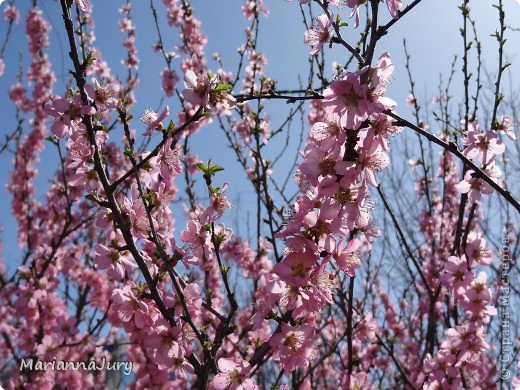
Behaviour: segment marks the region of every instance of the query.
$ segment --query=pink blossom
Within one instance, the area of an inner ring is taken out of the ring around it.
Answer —
[[[171,137],[169,137],[164,146],[159,154],[158,159],[160,174],[162,178],[166,179],[171,178],[178,175],[182,172],[181,155],[181,147],[178,145],[175,146]]]
[[[473,313],[477,313],[484,312],[490,315],[496,314],[496,309],[491,306],[487,306],[491,299],[491,294],[489,289],[487,285],[487,274],[482,271],[478,275],[472,282],[471,286],[465,291],[465,300],[461,304],[465,309]]]
[[[113,291],[112,298],[114,305],[112,308],[117,314],[118,319],[124,323],[128,323],[139,329],[151,326],[157,317],[157,315],[151,311],[149,309],[148,305],[141,299],[136,296],[130,285],[126,285],[121,289],[117,289]]]
[[[119,252],[119,251],[113,248],[109,248],[99,243],[96,249],[96,257],[94,261],[98,269],[104,270],[107,269],[107,274],[117,280],[121,280],[127,275],[131,275],[132,271],[138,267],[134,260],[129,255],[128,251]]]
[[[384,95],[386,91],[386,87],[389,82],[394,69],[394,66],[391,60],[389,53],[385,52],[380,56],[376,65],[371,72],[370,80],[368,88],[368,99],[370,102],[370,111],[377,112],[381,112],[385,110],[393,110],[396,106],[396,102]]]
[[[330,42],[333,36],[333,32],[332,25],[333,15],[329,17],[325,14],[321,14],[323,15],[318,16],[316,25],[311,29],[306,31],[304,38],[304,43],[311,46],[311,50],[308,55],[315,55],[319,53],[324,44]]]
[[[465,175],[463,180],[459,183],[455,185],[457,192],[464,194],[468,194],[468,198],[472,204],[481,200],[481,194],[489,195],[493,192],[493,188],[486,182],[482,179],[476,176],[474,171],[468,170]]]
[[[172,327],[167,324],[165,320],[161,319],[155,327],[152,333],[145,338],[144,345],[154,351],[154,361],[159,364],[166,366],[171,366],[175,360],[184,358],[184,350],[179,342],[181,339],[181,330],[179,326],[174,326]]]
[[[469,286],[473,279],[473,273],[469,269],[467,261],[465,257],[450,256],[447,260],[445,268],[445,273],[441,275],[440,279],[441,283],[456,292],[459,297],[464,291]]]
[[[173,96],[177,82],[179,81],[179,78],[175,72],[168,69],[164,69],[161,73],[162,81],[162,88],[164,92],[167,97]]]
[[[360,373],[350,374],[346,373],[343,380],[345,388],[355,390],[359,389],[360,390],[375,390],[376,388],[372,384],[367,374],[363,372],[358,372]]]
[[[381,113],[373,114],[374,121],[371,121],[371,126],[374,131],[374,137],[376,142],[378,142],[382,149],[387,152],[390,150],[389,141],[389,136],[394,136],[402,132],[402,127],[400,127],[393,125],[394,120],[390,117],[385,114]]]
[[[148,125],[147,130],[144,134],[146,136],[151,136],[154,129],[155,130],[162,130],[163,126],[161,122],[169,115],[169,108],[167,105],[159,115],[153,110],[148,108],[144,110],[143,115],[139,118],[144,124]]]
[[[345,175],[347,172],[349,164],[343,160],[340,152],[340,148],[336,145],[331,150],[324,150],[312,143],[309,143],[303,153],[304,161],[299,167],[301,172],[303,173],[311,184],[316,185],[321,178],[333,178],[337,175]]]
[[[406,104],[409,106],[413,106],[418,102],[413,94],[409,94],[406,99]]]
[[[106,110],[118,107],[119,103],[116,96],[119,92],[119,85],[112,83],[105,85],[101,85],[95,78],[94,85],[88,84],[85,87],[85,89],[90,98],[94,101],[97,111],[106,111]]]
[[[318,121],[313,124],[309,136],[315,144],[316,144],[324,151],[335,149],[335,144],[344,144],[346,137],[346,131],[341,127],[340,117],[336,114],[332,114],[327,122]]]
[[[297,368],[306,366],[310,359],[314,357],[315,353],[313,349],[315,329],[311,325],[292,326],[283,322],[281,331],[274,334],[269,341],[269,345],[274,349],[273,358],[281,362],[285,373],[289,373]]]
[[[483,265],[487,265],[491,264],[493,258],[491,250],[486,247],[486,240],[482,236],[470,233],[468,236],[467,244],[465,250],[466,255],[470,261],[473,268],[479,264]]]
[[[239,358],[234,360],[225,358],[220,358],[217,363],[220,373],[215,376],[212,382],[213,388],[216,390],[252,390],[258,388],[254,382],[252,378],[248,378],[251,371],[251,367],[249,363]]]
[[[204,107],[208,104],[210,91],[216,87],[217,83],[216,79],[206,76],[198,76],[191,70],[186,70],[184,78],[184,84],[186,89],[183,91],[183,95],[186,100],[192,104],[196,106],[200,106]]]
[[[67,134],[71,135],[73,132],[85,127],[82,121],[82,115],[91,115],[95,113],[94,107],[83,104],[79,95],[75,94],[71,96],[61,97],[55,97],[52,102],[47,104],[45,108],[46,113],[56,119],[50,130],[59,138],[63,138]]]
[[[506,147],[498,137],[496,132],[492,130],[484,132],[480,131],[476,122],[470,123],[471,129],[464,140],[465,149],[463,150],[463,154],[469,159],[478,158],[483,164],[487,165],[493,160],[496,155],[504,153]]]
[[[219,112],[223,112],[226,114],[230,114],[230,110],[236,105],[236,99],[225,89],[216,88],[220,85],[219,76],[215,75],[197,76],[192,70],[188,70],[185,72],[184,83],[186,89],[183,91],[183,95],[186,100],[195,106],[200,107],[205,107],[209,109],[215,109]]]
[[[312,254],[304,253],[289,253],[284,260],[274,266],[273,270],[280,278],[282,280],[294,286],[302,287],[306,285],[312,268],[315,264],[317,259]]]
[[[357,250],[360,247],[361,243],[358,239],[352,239],[348,244],[344,250],[338,248],[337,252],[334,256],[337,262],[339,267],[350,277],[354,277],[356,269],[360,267],[361,263],[360,264],[359,253]]]
[[[82,12],[87,13],[90,11],[90,0],[76,0],[76,2]]]
[[[359,78],[360,72],[354,73],[347,72],[342,78],[333,81],[330,85],[324,92],[323,106],[328,114],[337,113],[341,119],[341,126],[354,130],[358,128],[364,120],[368,118],[367,86],[360,83]]]
[[[515,125],[512,121],[510,117],[506,116],[502,116],[502,120],[498,130],[502,130],[511,140],[515,141],[517,138],[515,132]]]
[[[260,13],[262,13],[266,16],[270,15],[269,14],[269,10],[265,5],[263,0],[244,0],[244,4],[242,5],[242,9],[244,17],[248,20],[252,20],[254,17]]]
[[[49,24],[42,16],[42,11],[36,8],[32,8],[29,12],[26,21],[26,28],[29,39],[29,49],[32,54],[37,54],[41,50],[49,46],[48,32],[49,32],[51,28]]]
[[[20,14],[18,10],[14,5],[15,4],[7,4],[4,10],[3,14],[4,20],[8,21],[7,22],[11,21],[17,24],[20,22]]]
[[[72,187],[76,187],[81,189],[85,189],[91,193],[98,193],[101,191],[102,187],[99,177],[96,170],[91,166],[87,164],[82,164],[77,166],[73,173],[69,176],[68,180],[68,184]]]
[[[391,16],[396,19],[399,15],[399,11],[402,5],[402,0],[386,0],[386,3]],[[382,3],[383,0],[381,0]]]
[[[366,138],[363,141],[363,146],[360,151],[357,161],[347,163],[347,166],[353,168],[345,173],[352,179],[359,175],[360,173],[364,173],[367,183],[375,187],[378,186],[376,179],[376,173],[382,170],[390,164],[390,160],[388,156],[381,148],[378,143],[374,141],[374,133],[366,134]]]

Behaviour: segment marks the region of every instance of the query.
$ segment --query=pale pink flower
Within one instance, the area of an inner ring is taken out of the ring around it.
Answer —
[[[397,18],[399,14],[399,11],[402,5],[402,0],[386,0],[386,3],[391,16],[394,18]],[[383,0],[381,0],[382,3]]]
[[[470,270],[465,256],[460,257],[454,256],[450,256],[447,260],[445,267],[445,272],[440,276],[440,280],[443,285],[448,287],[454,291],[459,296],[463,293],[466,288],[470,285],[473,279],[473,274]]]
[[[350,374],[346,373],[344,376],[343,381],[344,388],[354,390],[375,390],[377,387],[373,386],[368,375],[363,372],[354,373]]]
[[[349,163],[343,160],[339,148],[336,144],[332,150],[324,150],[313,143],[309,143],[303,153],[304,161],[299,165],[300,170],[311,184],[316,185],[320,178],[334,178],[338,175],[346,175]]]
[[[257,388],[257,387],[253,380],[249,376],[251,371],[251,367],[249,363],[239,358],[233,360],[226,358],[220,358],[217,364],[219,369],[220,373],[215,376],[212,382],[213,388],[216,390],[252,390]]]
[[[43,18],[41,9],[36,8],[32,8],[29,12],[26,21],[26,29],[29,39],[29,50],[31,54],[36,55],[40,51],[45,48],[49,46],[49,42],[48,33],[51,28],[50,24]]]
[[[374,67],[370,74],[370,80],[368,88],[368,99],[370,103],[370,107],[369,110],[373,112],[381,112],[385,110],[393,110],[396,106],[396,102],[384,95],[386,91],[386,87],[390,80],[394,69],[394,65],[391,60],[389,53],[385,52],[379,58],[376,67]]]
[[[357,160],[358,161],[350,162],[346,165],[353,167],[346,173],[352,180],[362,172],[364,173],[366,182],[375,187],[379,186],[376,180],[376,173],[382,170],[390,164],[390,160],[387,154],[383,151],[378,142],[375,142],[373,133],[367,135],[363,142],[363,146],[360,150]]]
[[[153,333],[147,335],[144,341],[145,346],[154,350],[155,354],[154,359],[156,363],[167,366],[171,366],[177,358],[178,359],[183,358],[184,352],[182,347],[178,341],[182,340],[181,333],[181,329],[179,325],[173,327],[169,325],[161,319],[157,322],[161,325],[156,325]]]
[[[360,22],[359,11],[359,7],[367,1],[364,0],[332,0],[332,3],[339,7],[344,7],[345,5],[350,8],[352,8],[352,11],[348,18],[352,18],[354,15],[355,17],[355,22],[354,27],[356,28],[359,26]]]
[[[184,80],[184,84],[186,89],[183,91],[183,95],[186,100],[192,104],[196,106],[200,106],[204,107],[208,104],[210,91],[216,87],[217,83],[215,78],[211,78],[207,76],[197,76],[192,70],[188,69],[185,73]]]
[[[179,81],[179,78],[175,72],[168,69],[164,69],[161,73],[162,83],[162,89],[166,96],[168,97],[173,96],[177,82]]]
[[[389,141],[389,137],[401,133],[403,127],[393,126],[394,119],[390,117],[385,114],[381,113],[377,113],[372,115],[375,120],[371,121],[371,126],[374,131],[374,135],[375,141],[379,143],[379,144],[383,150],[388,152],[390,149]]]
[[[477,123],[473,122],[470,124],[471,128],[463,142],[465,146],[463,153],[468,159],[478,158],[485,166],[493,160],[496,155],[504,153],[506,147],[498,137],[496,132],[492,130],[484,132],[479,130]]]
[[[169,137],[161,151],[158,156],[159,169],[161,177],[165,179],[173,177],[178,175],[182,172],[181,155],[181,147],[178,145],[174,146],[172,137]]]
[[[323,121],[319,121],[314,123],[310,131],[309,136],[315,144],[319,145],[320,149],[325,151],[333,149],[336,144],[344,144],[346,137],[346,131],[342,128],[340,118],[337,114],[333,114],[329,116],[331,120]]]
[[[207,75],[197,76],[192,70],[188,70],[185,72],[184,83],[186,89],[183,91],[183,95],[186,100],[195,106],[208,108],[209,109],[214,109],[225,114],[231,114],[230,110],[236,106],[236,99],[225,89],[216,88],[220,85],[219,76],[215,75]]]
[[[147,130],[144,134],[146,136],[151,136],[153,131],[154,130],[163,128],[162,122],[169,114],[169,108],[167,105],[159,115],[153,110],[148,108],[144,110],[143,115],[139,118],[144,124],[148,125]]]
[[[82,120],[82,115],[90,115],[94,114],[96,110],[91,106],[83,104],[79,95],[76,95],[64,97],[56,96],[51,103],[46,104],[45,109],[46,113],[57,119],[51,127],[51,132],[59,138],[63,138],[67,134],[71,135],[71,134],[79,129],[84,127]]]
[[[515,132],[515,125],[512,121],[510,117],[506,116],[503,116],[502,119],[501,123],[499,127],[499,130],[503,131],[511,140],[515,141],[517,138]]]
[[[313,326],[307,325],[308,324],[294,327],[286,323],[282,323],[282,327],[281,331],[274,334],[269,341],[269,345],[274,349],[273,358],[280,361],[283,367],[285,373],[289,373],[297,368],[306,366],[310,360],[314,358],[315,352],[313,348],[315,330]]]
[[[72,174],[68,178],[68,184],[72,187],[77,187],[80,189],[86,189],[88,192],[93,193],[99,192],[102,188],[97,172],[94,167],[92,167],[87,164],[82,164],[76,168]]]
[[[466,299],[460,303],[463,308],[475,314],[483,312],[489,315],[492,315],[496,313],[496,308],[487,305],[491,299],[491,294],[487,284],[487,275],[485,272],[481,271],[478,275],[472,282],[471,286],[464,293]]]
[[[76,2],[82,12],[87,13],[90,11],[90,0],[76,0]]]
[[[347,72],[341,79],[334,80],[324,92],[323,106],[328,114],[337,113],[340,117],[342,126],[353,130],[357,129],[368,116],[367,85],[361,85],[359,78],[360,70],[356,73]]]
[[[17,24],[20,22],[20,14],[17,8],[12,4],[7,4],[4,10],[3,14],[4,20],[8,22],[12,21]]]
[[[470,261],[471,266],[474,267],[479,264],[484,265],[489,265],[492,260],[492,251],[486,247],[486,240],[479,235],[470,233],[468,236],[467,246],[466,244],[465,252],[467,256]]]
[[[304,37],[304,43],[311,46],[311,50],[308,55],[315,55],[319,53],[324,44],[330,42],[333,36],[333,31],[332,27],[333,15],[329,17],[325,14],[321,14],[323,15],[318,16],[316,20],[317,22],[313,28],[305,32]]]
[[[106,110],[118,107],[119,103],[117,97],[120,88],[117,84],[111,83],[106,85],[102,85],[94,78],[94,85],[88,84],[84,87],[90,99],[94,101],[97,111],[106,111]]]
[[[359,256],[359,252],[356,250],[360,247],[361,243],[358,239],[352,239],[344,249],[339,248],[334,256],[338,265],[348,276],[353,277],[355,276],[355,270],[360,267],[361,264]]]
[[[406,105],[410,106],[414,106],[417,102],[417,101],[414,95],[413,94],[409,94],[406,99]]]
[[[464,179],[460,182],[454,186],[458,193],[464,194],[464,193],[468,194],[468,199],[473,203],[480,201],[482,194],[489,195],[494,191],[491,185],[482,179],[476,176],[475,172],[469,169],[465,174]],[[495,181],[496,178],[500,176],[501,173],[498,167],[497,167],[492,163],[488,168],[484,170],[487,175]]]
[[[121,252],[114,248],[110,248],[98,243],[96,250],[96,256],[93,263],[101,270],[107,270],[108,275],[116,280],[121,280],[127,275],[131,275],[132,271],[137,267],[135,260],[131,257],[129,251],[123,251]]]
[[[117,312],[117,315],[120,321],[134,325],[139,329],[143,329],[151,325],[158,316],[155,314],[150,314],[148,305],[141,299],[136,296],[130,285],[126,285],[121,289],[117,289],[113,291],[112,297],[113,305],[112,309]]]
[[[294,286],[302,287],[307,285],[311,269],[316,263],[317,258],[315,258],[312,254],[306,253],[289,253],[284,260],[276,264],[273,268],[273,272],[277,274],[280,278],[282,280]]]
[[[445,334],[450,340],[452,348],[456,348],[460,351],[459,353],[469,350],[470,352],[477,353],[488,349],[489,345],[485,341],[486,334],[484,328],[473,322],[469,322],[464,324],[453,327],[446,330]]]
[[[252,20],[254,17],[260,13],[262,13],[266,16],[270,15],[269,14],[269,10],[265,5],[263,0],[244,0],[244,4],[242,5],[242,9],[244,17],[248,20]]]

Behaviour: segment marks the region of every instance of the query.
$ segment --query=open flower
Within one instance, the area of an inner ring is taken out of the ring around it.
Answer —
[[[312,49],[309,53],[309,55],[316,55],[320,51],[324,44],[330,42],[332,38],[333,34],[332,25],[333,15],[329,18],[326,14],[322,14],[316,19],[317,21],[316,25],[311,29],[306,31],[304,35],[304,43],[310,45]]]
[[[107,269],[107,274],[117,280],[124,279],[125,273],[130,274],[133,269],[137,268],[137,265],[134,260],[130,257],[128,251],[119,252],[117,249],[107,247],[101,244],[99,244],[96,249],[96,257],[94,261],[98,269],[102,270]]]
[[[183,91],[183,95],[186,100],[192,104],[196,106],[206,106],[208,102],[209,96],[210,91],[215,88],[217,84],[215,78],[211,78],[205,75],[197,76],[192,70],[188,70],[185,72],[184,83],[186,89]]]
[[[252,390],[257,388],[257,387],[253,380],[248,377],[252,368],[249,363],[239,358],[234,360],[225,358],[220,358],[218,362],[218,367],[221,372],[214,377],[212,384],[214,389],[219,390]]]
[[[143,114],[140,118],[141,121],[147,125],[148,125],[147,130],[144,135],[148,136],[152,136],[152,131],[158,129],[163,129],[162,121],[169,115],[169,107],[167,106],[159,115],[153,110],[148,108],[144,110]]]
[[[357,129],[364,120],[368,118],[368,113],[367,86],[360,83],[359,79],[359,75],[367,69],[363,69],[355,73],[347,72],[343,77],[332,82],[329,87],[324,92],[323,106],[328,114],[337,113],[340,117],[341,125],[349,129]]]
[[[360,267],[361,264],[359,256],[359,252],[356,250],[360,247],[361,243],[358,239],[354,239],[349,242],[346,248],[342,251],[339,247],[335,256],[334,256],[338,265],[348,276],[353,277],[355,276],[355,270]]]
[[[228,91],[229,86],[220,83],[218,75],[202,75],[198,76],[191,70],[187,70],[184,79],[184,84],[186,88],[183,92],[184,98],[190,103],[198,107],[205,107],[212,110],[214,108],[218,111],[226,114],[230,114],[230,110],[235,107],[236,103],[235,99]]]
[[[474,171],[469,170],[465,173],[464,180],[454,186],[457,192],[462,194],[467,193],[469,200],[473,203],[480,201],[482,194],[488,195],[492,193],[493,189],[490,184],[485,181],[481,178],[477,177]],[[484,171],[488,176],[494,180],[501,175],[499,168],[492,164]]]
[[[477,158],[485,165],[489,164],[493,160],[496,155],[504,153],[505,149],[505,146],[499,138],[496,132],[492,130],[483,132],[481,131],[476,123],[472,122],[470,125],[471,129],[464,140],[465,149],[463,150],[463,154],[469,159]]]
[[[274,266],[273,270],[280,278],[280,279],[293,286],[300,287],[306,286],[309,278],[310,271],[316,263],[316,257],[311,253],[289,253],[283,261]]]
[[[281,362],[285,372],[289,373],[297,368],[306,366],[310,359],[314,357],[315,353],[313,348],[315,328],[307,324],[294,327],[286,323],[282,323],[282,328],[280,332],[274,334],[269,341],[269,345],[274,349],[273,358]]]

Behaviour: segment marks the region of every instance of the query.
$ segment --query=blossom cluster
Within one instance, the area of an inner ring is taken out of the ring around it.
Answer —
[[[219,53],[214,54],[215,71],[205,53],[207,41],[191,1],[163,0],[159,14],[150,2],[158,37],[152,48],[162,63],[157,73],[160,110],[146,109],[134,119],[140,62],[133,9],[129,1],[120,8],[119,30],[123,36],[125,78],[115,76],[95,42],[92,1],[60,1],[74,17],[64,13],[65,25],[73,24],[69,42],[74,66],[70,85],[56,93],[48,52],[51,26],[40,9],[33,7],[24,18],[31,63],[8,91],[19,115],[28,115],[27,134],[18,138],[8,189],[12,196],[12,212],[18,224],[18,243],[25,256],[12,273],[0,262],[0,361],[11,373],[7,388],[51,389],[55,386],[101,388],[111,379],[102,372],[61,371],[21,372],[10,363],[28,355],[44,360],[102,360],[124,355],[133,365],[132,388],[208,388],[213,389],[302,388],[376,389],[382,386],[431,389],[490,388],[496,383],[497,367],[486,332],[490,329],[498,293],[488,271],[493,264],[492,245],[480,223],[486,217],[480,206],[499,187],[505,187],[499,159],[505,152],[505,137],[516,140],[511,118],[505,116],[486,131],[468,114],[455,133],[461,140],[457,156],[465,162],[460,173],[454,155],[444,149],[434,170],[425,160],[413,160],[412,168],[422,173],[415,185],[420,212],[410,245],[383,195],[385,175],[396,150],[391,138],[402,133],[403,120],[395,120],[397,103],[386,95],[395,68],[388,51],[373,57],[377,35],[370,35],[369,49],[348,49],[350,54],[362,58],[357,68],[337,66],[334,78],[327,79],[319,54],[329,45],[345,43],[339,31],[344,25],[339,16],[346,7],[358,28],[363,0],[298,1],[323,11],[302,38],[310,48],[309,63],[323,87],[308,90],[288,102],[311,99],[306,136],[295,167],[296,197],[286,197],[276,184],[268,148],[297,111],[304,117],[302,106],[292,112],[282,128],[276,131],[262,99],[286,98],[268,74],[267,58],[258,47],[258,25],[270,12],[263,0],[243,0],[242,11],[247,27],[236,74],[226,69]],[[234,176],[212,161],[203,161],[190,150],[192,138],[210,124],[220,126],[256,197],[257,231],[245,237],[232,231],[229,224]],[[404,270],[403,285],[383,278],[384,269],[373,261],[393,254],[374,251],[376,242],[395,243],[376,221],[377,192],[393,224],[403,253],[395,267]],[[36,195],[37,166],[46,142],[57,150],[60,165],[42,201]],[[401,17],[402,0],[385,0],[394,22]],[[10,3],[3,12],[5,21],[18,24],[21,13]],[[173,212],[172,203],[183,202],[184,217]],[[438,142],[457,146],[446,131]],[[278,207],[274,187],[282,195],[285,208]],[[172,31],[179,38],[171,51],[168,45]],[[165,35],[160,18],[166,19],[169,30]],[[418,100],[411,94],[407,103],[417,106]],[[376,11],[383,0],[369,2]]]

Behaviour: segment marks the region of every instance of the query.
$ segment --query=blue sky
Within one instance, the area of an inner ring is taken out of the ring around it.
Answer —
[[[404,66],[403,37],[407,40],[419,98],[431,99],[437,92],[440,73],[446,79],[454,56],[461,54],[462,42],[459,33],[462,17],[457,7],[460,2],[451,0],[424,0],[416,9],[393,27],[388,35],[380,41],[376,55],[389,50],[396,65],[393,83],[389,86],[388,95],[398,102],[398,114],[411,119],[410,109],[403,104],[410,88]],[[304,27],[297,2],[292,3],[281,0],[265,0],[270,12],[269,17],[261,19],[261,30],[257,49],[268,57],[267,75],[277,80],[280,89],[298,87],[298,74],[305,78],[309,48],[303,44]],[[241,0],[193,0],[196,17],[201,20],[204,32],[208,38],[206,53],[209,58],[213,52],[219,52],[222,56],[226,70],[235,72],[238,59],[237,48],[245,41],[244,29],[247,23],[242,17]],[[226,147],[221,130],[213,126],[209,126],[193,138],[192,151],[204,161],[210,158],[227,169],[222,176],[232,178],[228,194],[231,201],[236,203],[240,193],[239,205],[227,216],[231,225],[239,220],[237,228],[242,235],[247,235],[247,207],[243,205],[254,199],[250,184],[245,182],[245,177]],[[157,107],[161,97],[159,72],[164,68],[164,61],[150,49],[157,38],[148,1],[133,1],[133,17],[138,31],[137,42],[141,63],[139,72],[140,83],[136,91],[138,102],[132,113],[137,118],[145,107]],[[126,72],[120,62],[123,50],[117,23],[121,17],[117,10],[124,2],[93,0],[97,39],[95,45],[100,47],[113,72],[122,75]],[[5,53],[6,72],[0,79],[0,137],[14,130],[13,105],[7,98],[7,91],[18,69],[19,51],[24,53],[23,62],[27,64],[25,26],[17,27]],[[51,0],[39,0],[45,15],[52,23],[50,55],[58,80],[54,93],[62,93],[70,64],[65,46],[66,42],[58,2]],[[475,0],[469,3],[483,43],[483,56],[486,71],[493,75],[496,68],[496,41],[489,36],[497,27],[497,13],[488,0]],[[0,205],[0,224],[3,228],[4,256],[8,263],[17,263],[16,233],[10,213],[10,196],[4,189],[11,167],[11,156],[5,153],[0,156]],[[37,182],[38,195],[42,200],[50,178],[58,165],[52,150],[43,153]],[[514,62],[513,74],[519,74],[520,65],[515,63],[520,53],[520,33],[507,31],[507,52],[510,60]],[[267,104],[274,129],[280,124],[290,108],[283,100]],[[520,28],[520,6],[515,0],[504,0],[506,9],[506,24]],[[172,50],[178,41],[176,30],[167,27],[163,16],[161,22],[167,49]],[[339,47],[327,50],[328,70],[332,76],[331,61],[345,62],[346,55]],[[282,176],[297,152],[293,143],[279,168]],[[348,26],[344,34],[346,40],[355,41],[359,33]],[[455,99],[462,89],[462,79],[458,76],[453,80]],[[268,148],[268,153],[277,154],[282,147],[274,141]],[[28,2],[16,0],[15,4],[26,14]],[[3,19],[0,23],[0,40],[5,36],[6,26]],[[171,110],[174,114],[178,105],[169,101]],[[179,219],[178,227],[182,227],[179,207],[175,206]],[[342,10],[342,18],[347,19],[349,10]],[[156,8],[162,10],[162,2],[155,0]],[[134,127],[139,131],[144,127],[134,121]],[[390,18],[383,6],[383,20]],[[210,68],[215,71],[218,66],[210,61]],[[432,123],[431,131],[436,132],[438,128]],[[456,66],[460,70],[460,59]]]

